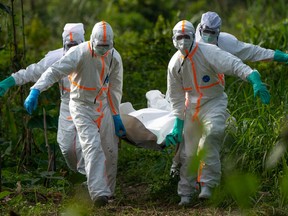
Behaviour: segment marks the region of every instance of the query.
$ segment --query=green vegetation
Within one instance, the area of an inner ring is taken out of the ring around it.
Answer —
[[[177,179],[170,179],[169,171],[174,151],[172,147],[161,152],[138,148],[122,141],[119,153],[119,163],[116,200],[110,205],[100,210],[91,209],[90,201],[86,189],[81,187],[84,177],[69,171],[62,156],[56,141],[56,134],[59,100],[59,91],[56,85],[41,95],[38,108],[32,117],[28,116],[22,105],[29,91],[29,85],[11,88],[0,101],[0,144],[1,162],[0,215],[9,215],[9,210],[24,215],[82,215],[288,215],[288,180],[287,155],[286,151],[288,142],[287,117],[288,100],[287,83],[287,65],[270,62],[247,63],[259,71],[272,96],[271,103],[267,106],[261,105],[260,101],[254,101],[252,88],[249,84],[233,77],[226,77],[226,89],[229,99],[228,107],[232,116],[236,119],[235,128],[228,128],[226,140],[222,150],[222,163],[223,177],[221,186],[217,188],[211,201],[205,203],[195,200],[195,205],[184,209],[177,206],[179,199],[177,195]],[[48,51],[62,47],[62,30],[66,22],[84,22],[86,34],[85,39],[89,40],[91,30],[97,21],[106,20],[111,24],[115,33],[115,47],[122,55],[124,70],[124,87],[123,102],[130,101],[137,110],[146,107],[145,93],[149,90],[156,89],[166,92],[166,71],[169,60],[175,51],[171,38],[171,28],[181,19],[190,20],[196,28],[203,12],[210,10],[217,12],[222,18],[222,30],[234,34],[238,39],[272,49],[287,51],[288,31],[288,21],[287,2],[283,0],[276,1],[266,0],[242,1],[238,0],[216,1],[201,0],[195,1],[176,0],[140,1],[116,0],[98,1],[86,0],[38,1],[34,0],[22,1],[4,0],[0,5],[0,81],[21,68],[40,60]],[[46,117],[47,131],[43,130],[43,116]],[[44,132],[48,134],[49,156]]]

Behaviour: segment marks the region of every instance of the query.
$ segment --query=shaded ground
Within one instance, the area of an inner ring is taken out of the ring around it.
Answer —
[[[87,188],[79,183],[76,184],[71,187],[71,192],[65,197],[59,192],[46,192],[42,193],[30,191],[21,191],[21,198],[12,206],[8,204],[9,199],[16,196],[16,192],[6,198],[1,200],[0,204],[1,206],[0,210],[6,207],[6,211],[0,211],[1,216],[11,215],[18,216],[16,215],[51,216],[135,216],[182,216],[186,215],[209,216],[259,216],[269,216],[271,215],[284,216],[288,215],[288,213],[275,208],[267,203],[268,204],[256,206],[257,208],[241,211],[237,208],[232,208],[233,204],[229,204],[224,207],[215,206],[210,202],[200,202],[196,198],[191,206],[181,207],[178,206],[179,199],[176,194],[175,197],[167,197],[168,195],[164,192],[156,196],[150,192],[149,185],[144,183],[129,185],[122,182],[119,177],[117,190],[115,199],[106,206],[101,208],[94,208],[88,193]],[[34,208],[33,212],[29,211],[30,205]],[[24,206],[26,209],[24,214],[22,210]],[[171,190],[175,190],[175,188],[171,188]]]
[[[211,202],[201,202],[196,198],[191,206],[183,207],[179,207],[178,204],[180,200],[177,194],[177,185],[178,179],[172,179],[169,175],[169,171],[164,167],[170,159],[164,153],[154,154],[148,151],[131,149],[126,149],[120,153],[125,153],[119,161],[119,169],[117,179],[116,197],[113,202],[102,208],[93,208],[93,204],[90,199],[87,189],[80,184],[86,179],[81,174],[73,174],[65,175],[65,181],[59,183],[57,179],[52,179],[53,183],[57,182],[57,188],[47,187],[33,187],[23,188],[20,184],[15,187],[11,186],[11,193],[3,198],[0,197],[0,215],[47,216],[134,216],[169,216],[180,215],[215,216],[224,216],[228,215],[235,216],[241,215],[254,216],[265,216],[278,215],[288,216],[288,213],[274,207],[270,193],[262,193],[252,200],[253,210],[240,211],[233,199],[224,197],[222,192],[215,195],[216,199]],[[8,190],[2,187],[3,191]]]
[[[163,203],[163,197],[161,197],[157,200],[151,200],[150,194],[149,194],[147,189],[149,185],[143,184],[134,184],[136,185],[124,186],[122,189],[122,193],[121,197],[117,197],[111,202],[106,206],[98,209],[94,208],[89,210],[89,215],[115,215],[120,216],[124,215],[131,216],[158,216],[193,215],[213,215],[218,216],[231,215],[235,216],[242,215],[238,210],[234,210],[230,209],[226,210],[218,208],[211,207],[208,203],[203,202],[195,201],[193,205],[185,207],[178,207],[178,201],[174,203]],[[76,190],[73,200],[76,199],[80,200],[84,203],[92,205],[89,198],[87,191],[83,187],[79,186]],[[77,208],[74,208],[73,212],[77,212]],[[79,215],[81,215],[81,209],[78,210]],[[71,204],[70,208],[73,209]],[[68,213],[63,215],[69,215]],[[67,207],[67,212],[69,207]]]
[[[178,205],[180,199],[177,195],[176,189],[177,185],[176,182],[172,182],[171,185],[163,185],[162,194],[158,190],[155,194],[151,193],[151,189],[149,188],[149,184],[143,183],[125,183],[125,178],[118,176],[116,194],[115,200],[104,207],[100,208],[91,208],[92,204],[89,197],[87,189],[80,187],[75,187],[76,189],[73,197],[74,201],[78,200],[82,200],[85,204],[79,206],[82,210],[84,205],[89,203],[88,214],[79,214],[77,215],[114,216],[181,216],[187,215],[208,216],[269,216],[273,215],[282,216],[288,216],[288,212],[276,208],[266,203],[255,205],[253,208],[242,211],[239,209],[235,203],[222,203],[216,206],[214,201],[199,201],[195,196],[193,203],[189,206],[183,207]],[[166,188],[171,186],[170,190]]]

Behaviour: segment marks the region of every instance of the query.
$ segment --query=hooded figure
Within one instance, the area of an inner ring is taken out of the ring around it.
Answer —
[[[219,15],[215,12],[208,11],[208,12],[202,14],[201,21],[198,25],[196,29],[196,41],[211,44],[217,45],[221,49],[230,53],[237,57],[243,61],[257,62],[258,61],[274,61],[288,64],[288,54],[277,50],[268,49],[255,45],[248,43],[243,42],[238,40],[235,36],[226,32],[221,32],[222,21]],[[179,152],[176,152],[171,168],[170,172],[172,176],[179,172]],[[235,124],[236,119],[232,117],[232,121],[225,123],[228,125]],[[224,75],[223,77],[223,83],[224,81]]]
[[[20,86],[25,84],[29,82],[36,82],[40,77],[45,70],[54,63],[62,57],[70,47],[77,45],[84,42],[84,27],[82,23],[67,23],[64,27],[62,35],[63,41],[63,48],[61,48],[48,52],[43,59],[36,63],[29,65],[26,69],[22,69],[12,75],[0,83],[0,97],[11,87],[15,85]],[[60,112],[58,124],[57,139],[60,148],[66,162],[69,168],[75,172],[79,172],[85,175],[84,162],[81,147],[78,138],[77,134],[76,129],[71,118],[68,105],[69,104],[70,90],[70,83],[67,77],[65,77],[59,81],[60,93],[61,97]]]
[[[196,31],[196,41],[208,43],[216,45],[221,49],[226,51],[238,57],[243,61],[249,61],[253,62],[260,61],[274,61],[288,64],[288,54],[276,49],[275,51],[271,49],[267,49],[259,46],[244,42],[240,41],[233,35],[226,32],[220,32],[221,27],[222,23],[220,16],[215,12],[209,11],[201,15],[201,21],[198,25]]]
[[[216,46],[208,44],[195,42],[193,36],[191,36],[192,23],[186,20],[182,20],[176,24],[173,30],[173,44],[178,50],[171,59],[168,66],[167,83],[168,95],[171,103],[173,115],[176,117],[172,132],[166,136],[166,145],[176,145],[180,142],[179,150],[181,167],[180,170],[180,180],[178,184],[178,194],[181,198],[179,205],[184,205],[191,202],[191,197],[197,193],[196,188],[197,181],[201,187],[201,191],[198,197],[202,199],[210,198],[212,194],[212,189],[219,185],[221,176],[220,148],[223,141],[226,121],[227,117],[227,96],[224,90],[223,74],[237,76],[245,81],[249,81],[253,85],[254,96],[259,96],[262,103],[268,104],[270,100],[270,95],[265,86],[261,81],[259,73],[243,63],[240,59],[220,49]],[[205,153],[198,171],[198,173],[189,173],[188,168],[195,158],[200,150]],[[182,49],[175,40],[182,40],[182,38],[187,38],[186,44],[191,44],[191,49]],[[188,54],[185,50],[189,50]]]
[[[58,61],[46,70],[31,89],[29,95],[26,99],[24,105],[27,111],[30,113],[37,108],[37,102],[40,93],[62,78],[68,76],[71,84],[70,98],[69,107],[72,119],[77,130],[85,162],[85,168],[87,179],[87,184],[89,193],[92,200],[96,206],[102,206],[108,204],[108,198],[114,195],[117,170],[118,146],[118,137],[125,136],[126,132],[119,114],[119,107],[122,95],[123,77],[123,68],[121,56],[113,46],[113,31],[110,25],[106,21],[102,21],[95,24],[91,35],[90,40],[72,48]]]

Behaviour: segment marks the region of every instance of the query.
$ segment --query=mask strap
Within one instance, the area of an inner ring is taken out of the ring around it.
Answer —
[[[184,63],[192,49],[194,43],[194,39],[193,42],[191,45],[189,49],[189,53],[185,55],[185,56],[178,71],[177,73],[179,74],[184,64]]]

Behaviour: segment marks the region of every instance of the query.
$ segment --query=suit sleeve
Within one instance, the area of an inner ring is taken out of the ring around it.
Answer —
[[[170,62],[169,62],[167,74],[167,90],[168,96],[170,100],[171,106],[172,104],[173,115],[183,120],[184,119],[185,103],[185,92],[183,88],[182,81],[182,77],[181,73],[178,73],[179,67],[181,67],[179,60],[177,57],[177,52],[172,58]]]
[[[43,73],[39,79],[31,88],[32,89],[36,89],[40,90],[40,92],[44,91],[50,87],[56,82],[60,80],[62,78],[67,76],[74,71],[76,71],[77,65],[78,63],[80,58],[80,54],[79,49],[73,49],[77,47],[73,47],[69,49],[69,50],[61,59],[57,61],[52,65]]]
[[[63,49],[56,49],[58,50],[51,51],[46,54],[45,57],[38,62],[30,65],[24,69],[22,69],[17,72],[12,74],[12,76],[15,80],[16,85],[20,86],[25,84],[29,82],[36,82],[41,76],[49,66],[50,66],[58,60],[63,56]]]
[[[263,48],[257,45],[252,45],[254,44],[247,43],[240,41],[234,36],[230,34],[222,32],[221,32],[219,36],[218,43],[219,48],[232,54],[236,56],[242,60],[243,61],[248,61],[252,62],[268,60],[269,61],[273,60],[274,55],[275,51],[270,49]]]
[[[123,66],[121,57],[119,53],[115,50],[114,51],[113,62],[111,68],[111,70],[109,78],[108,100],[112,113],[112,115],[115,115],[120,114],[120,105],[122,97],[123,79]]]

